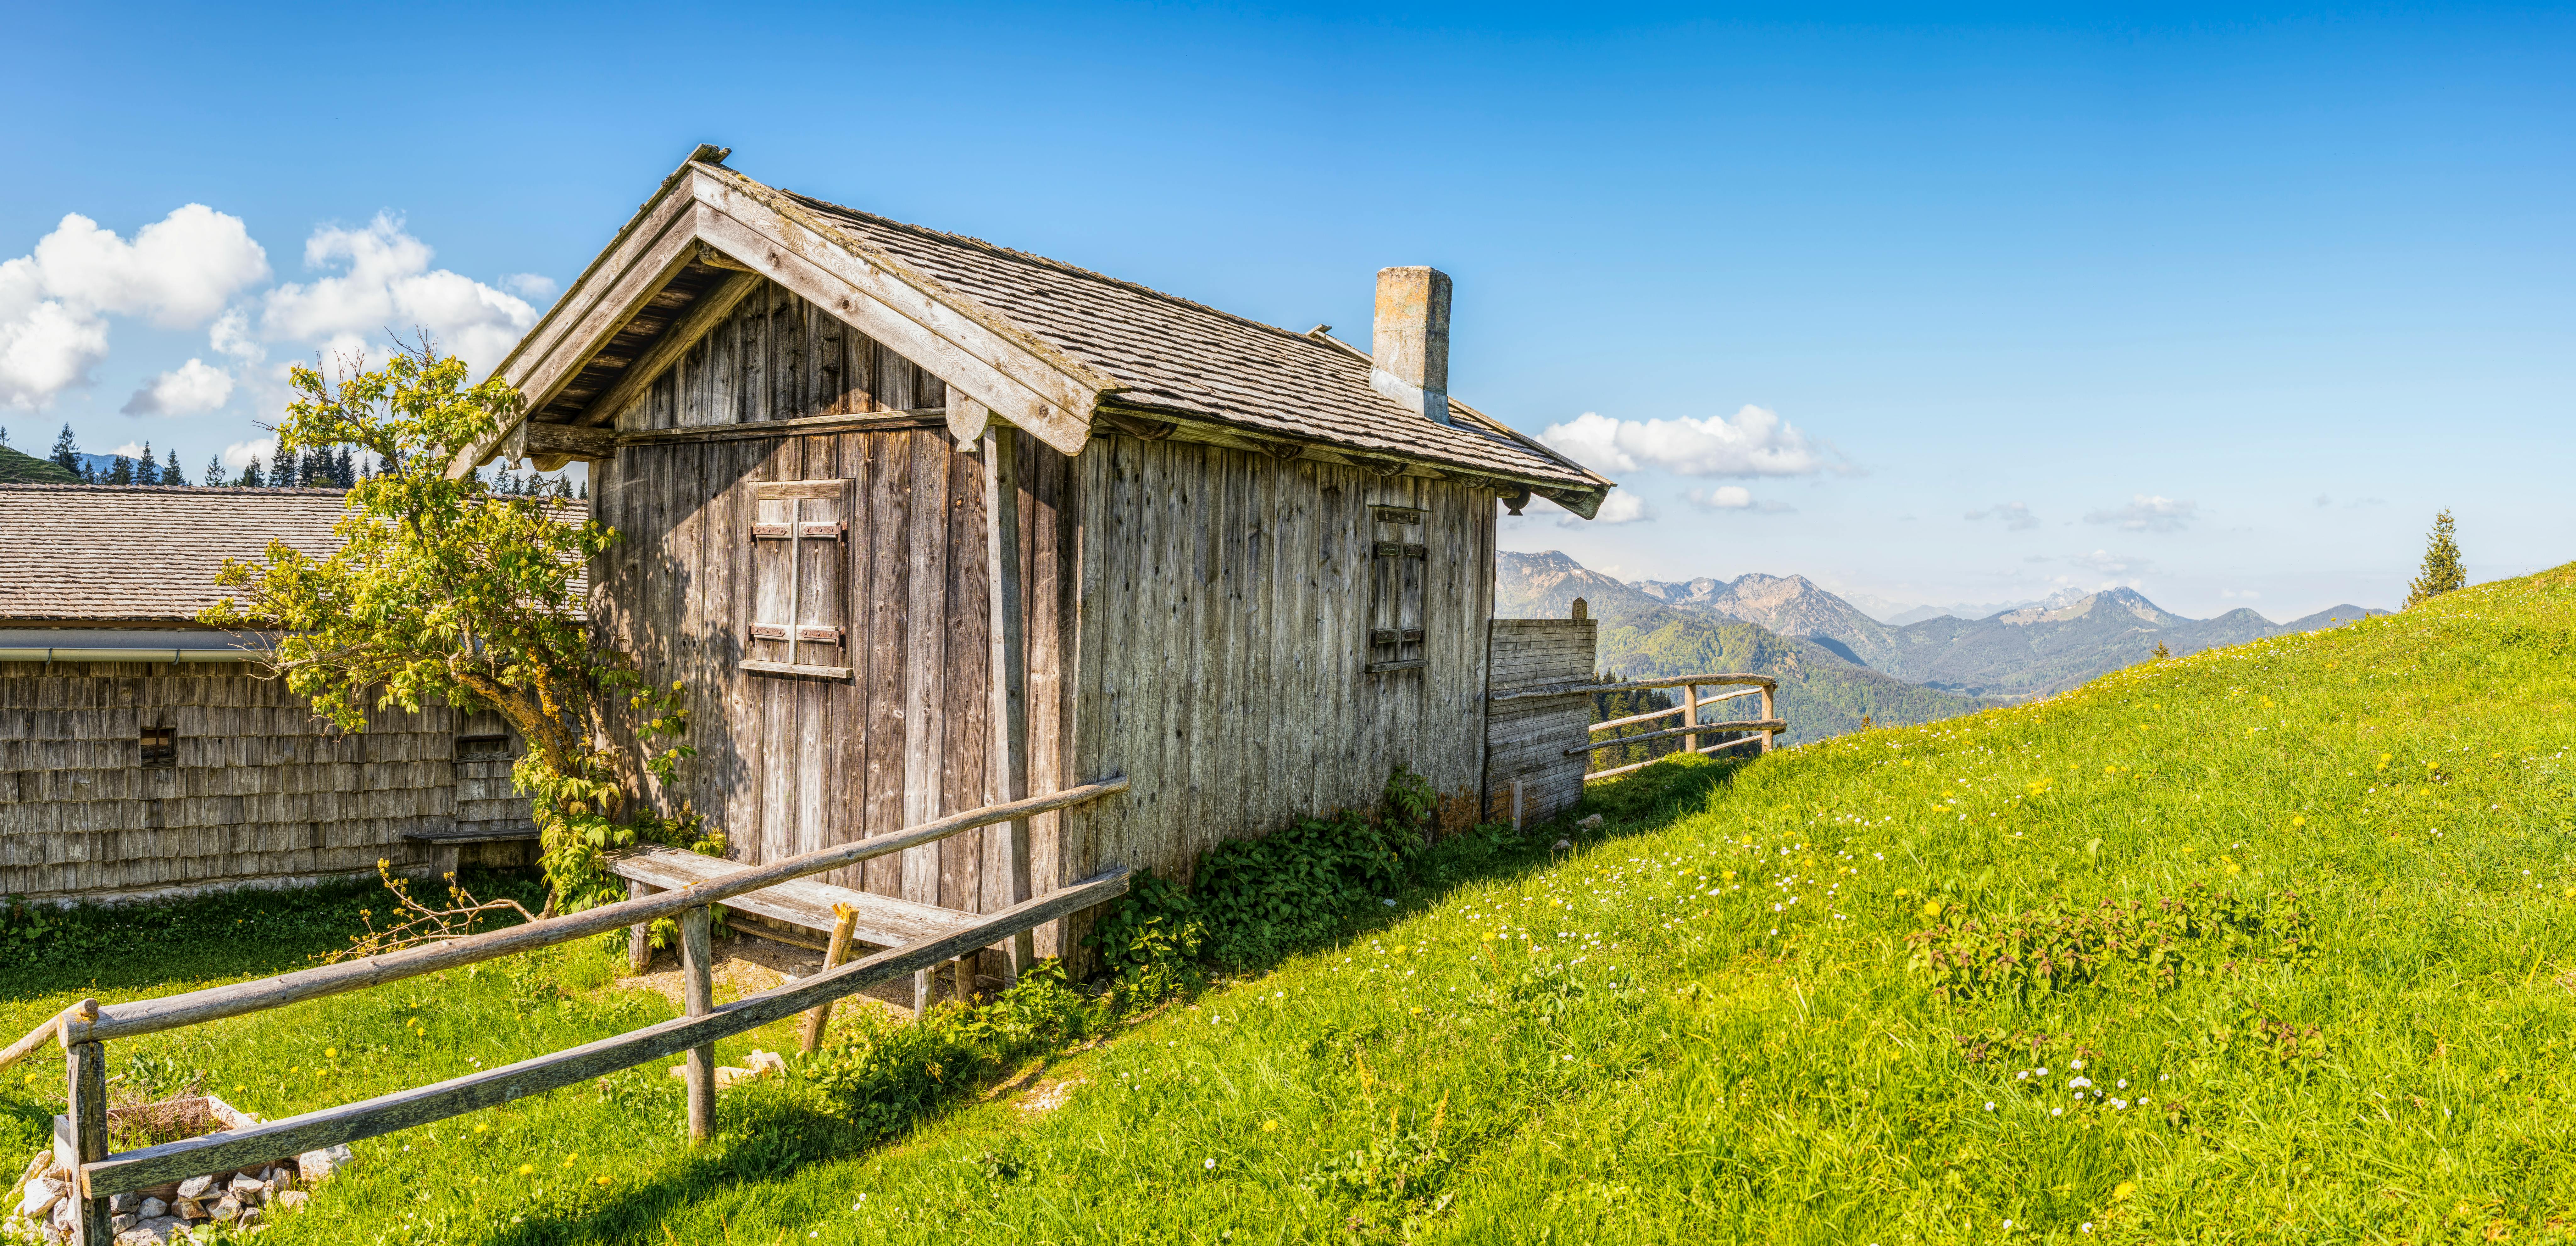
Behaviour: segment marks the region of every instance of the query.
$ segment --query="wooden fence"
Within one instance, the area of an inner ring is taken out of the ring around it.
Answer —
[[[722,1006],[712,1005],[710,961],[705,934],[712,903],[944,839],[964,831],[1078,805],[1128,790],[1123,777],[1034,798],[981,807],[889,834],[729,873],[720,879],[470,937],[175,996],[102,1006],[93,998],[67,1009],[0,1053],[1,1068],[53,1039],[64,1051],[70,1104],[57,1129],[56,1150],[77,1165],[76,1214],[82,1246],[110,1246],[109,1197],[207,1173],[226,1171],[422,1125],[686,1052],[690,1133],[696,1142],[710,1136],[714,1095],[713,1043],[941,963],[1125,893],[1129,873],[1124,865],[986,916],[947,934],[881,952]],[[105,1042],[279,1007],[557,944],[666,917],[680,920],[689,1015],[568,1050],[270,1123],[114,1154],[108,1152]]]
[[[1587,735],[1675,715],[1683,716],[1682,726],[1606,740],[1590,741],[1565,749],[1565,756],[1578,756],[1635,742],[1682,737],[1684,750],[1705,754],[1750,743],[1760,752],[1770,751],[1774,735],[1788,728],[1776,715],[1776,680],[1754,674],[1719,673],[1607,684],[1568,684],[1495,693],[1490,699],[1498,702],[1541,697],[1560,697],[1675,687],[1684,689],[1681,704],[1588,726]],[[1707,706],[1756,695],[1760,697],[1760,718],[1704,723],[1698,715]],[[1631,772],[1653,763],[1656,759],[1583,774],[1587,781]],[[1742,732],[1753,733],[1701,747],[1698,736]],[[1742,690],[1702,698],[1701,687],[1740,687]]]

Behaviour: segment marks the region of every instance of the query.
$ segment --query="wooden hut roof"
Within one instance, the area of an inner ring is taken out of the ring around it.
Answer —
[[[22,622],[186,623],[227,594],[214,581],[225,558],[260,559],[273,539],[319,557],[339,547],[332,528],[343,512],[344,493],[331,489],[0,484],[0,620]]]
[[[654,368],[658,338],[687,331],[690,304],[716,294],[733,268],[775,280],[936,372],[956,390],[1068,454],[1078,453],[1098,418],[1140,417],[1210,427],[1288,447],[1319,447],[1356,461],[1531,488],[1588,516],[1612,482],[1454,399],[1447,425],[1408,412],[1369,386],[1369,355],[1324,333],[1296,333],[1048,258],[912,225],[765,186],[723,165],[724,151],[703,147],[665,183],[503,363],[497,373],[523,390],[535,424],[604,424],[627,367]],[[458,456],[458,472],[494,457],[510,429]]]

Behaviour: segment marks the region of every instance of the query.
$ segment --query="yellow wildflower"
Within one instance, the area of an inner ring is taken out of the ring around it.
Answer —
[[[1942,910],[1941,904],[1936,900],[1926,901],[1920,911],[1922,917],[1931,918],[1939,916]]]
[[[522,1176],[534,1175],[537,1172],[535,1166],[531,1163],[523,1163],[518,1170],[518,1174]]]
[[[2136,1187],[2134,1182],[2128,1181],[2122,1181],[2115,1186],[2112,1193],[2113,1201],[2124,1201],[2128,1199],[2134,1194]]]
[[[613,1183],[613,1177],[606,1174],[601,1174],[595,1178],[596,1184],[602,1187],[607,1187]]]

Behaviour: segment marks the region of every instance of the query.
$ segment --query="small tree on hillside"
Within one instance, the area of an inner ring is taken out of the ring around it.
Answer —
[[[76,475],[81,474],[83,467],[82,460],[72,431],[66,422],[60,433],[50,456],[50,461]]]
[[[623,894],[596,865],[599,850],[645,840],[711,849],[693,812],[662,818],[638,806],[646,773],[667,782],[687,749],[668,746],[685,729],[681,686],[647,687],[631,657],[600,642],[584,628],[572,587],[585,564],[613,544],[617,534],[574,509],[538,499],[495,497],[474,477],[449,481],[443,470],[459,450],[492,431],[522,400],[497,379],[469,386],[464,362],[425,350],[399,354],[332,387],[310,368],[293,369],[294,401],[279,429],[278,465],[318,462],[328,446],[362,448],[386,466],[350,490],[337,553],[318,559],[272,542],[264,562],[228,561],[217,580],[242,593],[200,616],[209,626],[280,630],[273,669],[321,715],[349,730],[363,730],[369,708],[412,710],[440,701],[466,712],[487,707],[506,717],[530,745],[512,772],[519,790],[531,794],[555,911],[585,908]]]
[[[2438,513],[2430,534],[2420,573],[2411,584],[2405,606],[2410,607],[2443,594],[2465,587],[2466,581],[2454,535],[2454,521],[2449,511],[2445,509]]]

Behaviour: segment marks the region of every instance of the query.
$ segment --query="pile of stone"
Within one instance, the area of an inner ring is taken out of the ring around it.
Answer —
[[[260,1226],[313,1200],[308,1192],[355,1158],[343,1145],[296,1156],[165,1184],[108,1199],[108,1223],[116,1234],[116,1246],[140,1246],[210,1238],[221,1228],[258,1233]],[[80,1242],[71,1224],[77,1202],[75,1173],[59,1151],[38,1151],[11,1192],[6,1223],[9,1241]],[[111,1112],[111,1116],[144,1114],[164,1122],[194,1118],[211,1129],[183,1127],[183,1133],[216,1133],[260,1122],[260,1117],[236,1110],[210,1094],[202,1099],[181,1099]]]

